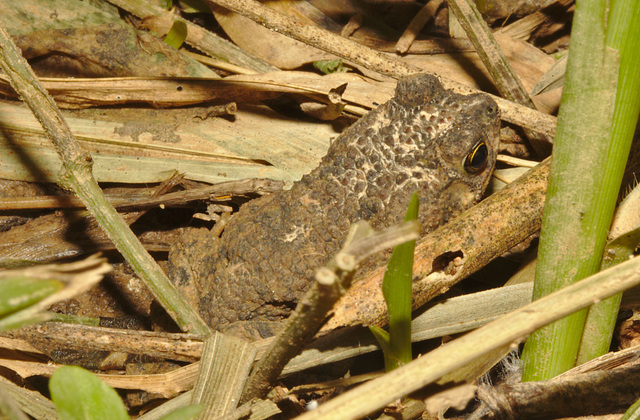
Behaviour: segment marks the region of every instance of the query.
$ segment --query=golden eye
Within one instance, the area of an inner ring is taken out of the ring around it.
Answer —
[[[467,173],[472,174],[477,174],[483,170],[486,166],[488,158],[488,149],[486,144],[483,140],[476,145],[466,157],[463,164],[464,169]]]

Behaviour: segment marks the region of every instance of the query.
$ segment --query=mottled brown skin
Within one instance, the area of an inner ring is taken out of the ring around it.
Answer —
[[[207,230],[190,231],[170,252],[169,275],[199,309],[202,317],[215,329],[222,329],[237,321],[269,321],[286,317],[313,280],[314,270],[326,262],[340,248],[351,223],[361,219],[368,220],[374,229],[378,230],[402,221],[412,192],[418,191],[420,198],[420,217],[424,232],[429,232],[478,201],[481,197],[494,167],[498,144],[499,124],[498,108],[493,100],[482,94],[463,96],[444,89],[434,76],[416,75],[400,80],[393,98],[352,125],[335,140],[319,166],[287,191],[259,198],[244,205],[228,224],[220,239],[213,238]],[[465,165],[465,160],[483,141],[486,146],[475,154],[474,165]]]

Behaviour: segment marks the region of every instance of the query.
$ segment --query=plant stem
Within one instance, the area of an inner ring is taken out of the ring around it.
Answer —
[[[602,174],[607,164],[606,157],[609,144],[609,134],[614,105],[618,62],[616,52],[606,48],[605,41],[608,1],[577,2],[575,11],[566,78],[558,120],[557,135],[553,151],[546,204],[544,209],[537,269],[533,297],[537,299],[594,273],[599,269],[606,238],[612,215],[619,186],[604,181]],[[574,366],[587,311],[581,311],[537,331],[527,340],[523,354],[524,369],[523,381],[548,379]],[[603,188],[613,188],[613,192],[604,192]]]
[[[611,131],[611,138],[604,178],[609,185],[601,192],[611,195],[607,200],[613,200],[617,195],[617,189],[621,182],[624,172],[640,110],[640,42],[640,3],[636,0],[617,0],[612,3],[607,34],[607,46],[620,52],[620,68],[613,123]],[[580,364],[606,353],[609,349],[622,295],[618,295],[592,306],[589,310],[576,364]],[[619,259],[625,258],[620,254]]]
[[[382,286],[383,294],[388,307],[389,325],[389,336],[390,354],[385,354],[385,365],[387,372],[412,361],[411,332],[412,292],[413,266],[415,247],[415,241],[409,241],[395,247],[384,275]],[[414,193],[411,198],[406,216],[405,222],[417,219],[419,211],[419,202],[417,193]]]

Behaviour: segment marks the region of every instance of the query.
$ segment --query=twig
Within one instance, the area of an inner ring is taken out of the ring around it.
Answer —
[[[396,45],[396,52],[403,54],[409,50],[416,37],[430,19],[434,17],[438,8],[442,5],[443,0],[431,0],[433,1],[428,1],[412,20],[401,36]]]
[[[197,361],[201,357],[203,342],[206,336],[193,334],[179,334],[100,327],[51,322],[22,328],[2,333],[0,337],[22,340],[14,344],[19,346],[23,342],[38,348],[44,348],[53,344],[62,348],[74,349],[123,352],[134,354],[144,354],[152,357],[165,358],[172,360],[191,362]],[[34,352],[34,349],[16,347],[17,350]],[[3,348],[13,348],[3,341]],[[109,336],[109,341],[103,338]]]
[[[516,418],[521,419],[574,417],[613,413],[628,407],[636,401],[640,392],[640,385],[637,380],[640,369],[640,365],[637,359],[625,365],[608,371],[608,369],[560,376],[546,381],[535,381],[503,386],[497,389],[482,387],[477,391],[481,406],[471,417],[472,419],[489,418]]]
[[[147,285],[164,308],[182,329],[203,334],[208,333],[208,328],[193,309],[176,290],[164,273],[142,245],[130,229],[107,200],[92,174],[92,156],[83,150],[73,135],[52,98],[41,85],[32,71],[5,30],[0,27],[0,65],[11,80],[12,85],[32,111],[43,127],[47,136],[52,142],[62,161],[63,167],[59,181],[61,185],[74,191],[107,233],[118,249],[137,274]]]
[[[215,198],[216,196],[239,195],[254,193],[261,194],[280,191],[284,188],[284,181],[275,181],[267,179],[243,179],[245,180],[230,181],[224,182],[201,188],[170,193],[159,196],[127,202],[116,203],[115,206],[121,211],[145,208],[149,208],[161,205],[170,206],[196,200],[203,200]]]
[[[510,100],[530,107],[535,108],[533,102],[524,88],[518,77],[511,67],[506,57],[502,52],[491,31],[475,5],[466,0],[450,0],[447,4],[465,31],[470,40],[474,45],[478,54],[491,76],[501,94]]]

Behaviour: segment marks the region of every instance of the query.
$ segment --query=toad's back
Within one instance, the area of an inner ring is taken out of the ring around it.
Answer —
[[[480,199],[495,163],[499,133],[498,106],[488,96],[480,94],[462,96],[443,89],[435,77],[427,75],[415,75],[400,80],[393,98],[352,125],[335,140],[318,167],[287,191],[259,198],[244,205],[228,224],[221,238],[213,238],[207,230],[191,230],[171,249],[169,275],[200,310],[201,315],[213,328],[220,329],[235,321],[272,320],[286,316],[310,284],[315,269],[327,262],[340,247],[351,223],[361,219],[368,220],[374,229],[381,229],[402,220],[412,193],[418,190],[421,204],[420,217],[425,232],[430,231],[467,208]]]

